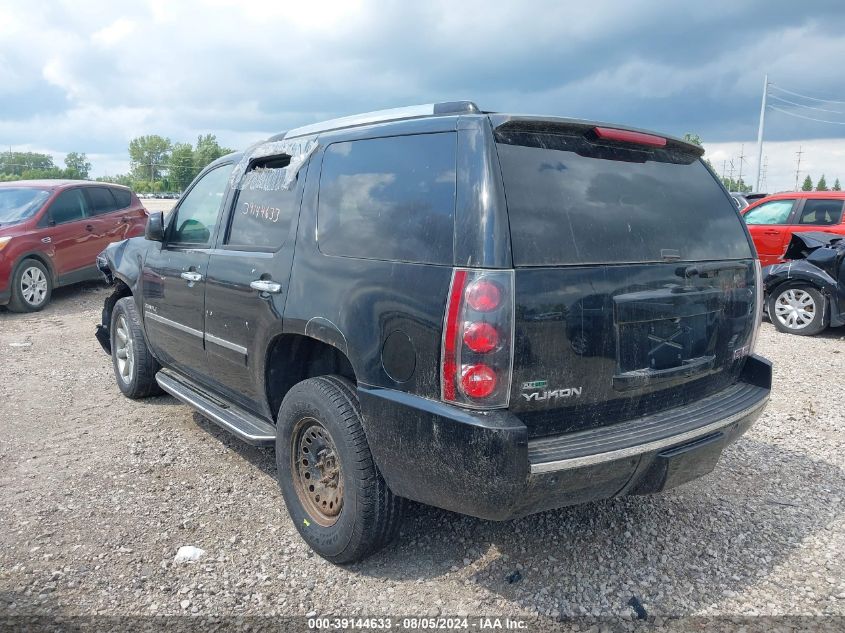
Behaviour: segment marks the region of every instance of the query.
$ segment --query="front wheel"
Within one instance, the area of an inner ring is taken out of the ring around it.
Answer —
[[[768,310],[771,321],[779,331],[796,335],[809,336],[817,334],[827,327],[829,316],[825,310],[826,306],[825,298],[819,290],[807,285],[793,285],[788,287],[776,289],[770,296],[768,300]]]
[[[155,375],[160,368],[149,349],[141,325],[134,299],[130,296],[117,300],[112,314],[110,334],[113,366],[117,384],[124,395],[133,399],[139,399],[147,396],[162,393],[155,379]]]
[[[48,304],[52,291],[52,282],[50,274],[45,265],[36,259],[26,259],[18,267],[12,279],[11,297],[8,306],[9,310],[16,312],[32,312],[41,310]]]
[[[391,492],[375,465],[363,430],[361,413],[356,392],[349,381],[339,376],[323,376],[302,381],[293,387],[283,400],[278,417],[276,447],[277,477],[290,515],[301,536],[315,552],[332,562],[340,564],[358,561],[384,547],[398,534],[405,502]]]

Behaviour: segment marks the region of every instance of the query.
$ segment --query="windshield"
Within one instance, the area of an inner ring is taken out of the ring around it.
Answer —
[[[15,224],[30,218],[39,210],[50,194],[48,190],[25,188],[1,188],[0,193],[0,224]]]
[[[635,263],[679,260],[694,261],[751,258],[752,254],[739,214],[716,180],[696,156],[667,150],[641,151],[596,148],[581,137],[516,132],[499,136],[498,150],[503,176],[510,220],[514,262],[518,266],[533,266],[606,263]]]

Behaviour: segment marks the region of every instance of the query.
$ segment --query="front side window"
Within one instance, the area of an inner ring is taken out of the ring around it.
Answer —
[[[182,245],[201,246],[209,246],[219,218],[221,206],[226,189],[228,179],[233,167],[229,164],[218,167],[210,171],[202,177],[182,200],[171,225],[172,229],[170,235],[169,242]]]
[[[750,225],[771,225],[786,224],[794,204],[795,200],[776,200],[764,203],[747,212],[744,216],[746,223]]]
[[[50,207],[50,216],[52,221],[56,224],[62,224],[84,219],[89,214],[86,200],[81,189],[72,189],[61,193],[54,201]]]
[[[454,133],[436,133],[361,140],[332,144],[326,149],[321,172],[318,212],[318,241],[320,250],[323,254],[358,258],[452,265],[456,176],[456,139]]]
[[[841,222],[843,206],[843,200],[807,199],[804,203],[804,205],[796,224],[822,226],[835,225]]]
[[[290,158],[285,156],[270,159],[251,166],[242,179],[232,213],[226,244],[234,248],[241,247],[271,251],[278,250],[284,243],[289,233],[292,219],[296,215],[301,194],[301,189],[296,181],[287,187],[283,187]]]

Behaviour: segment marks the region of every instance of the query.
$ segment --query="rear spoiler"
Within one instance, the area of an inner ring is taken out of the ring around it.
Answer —
[[[518,132],[551,133],[573,135],[581,135],[591,140],[597,140],[652,147],[658,147],[669,150],[680,151],[700,157],[704,155],[704,148],[674,137],[646,130],[606,123],[556,117],[549,117],[497,114],[488,115],[495,132],[499,133]]]

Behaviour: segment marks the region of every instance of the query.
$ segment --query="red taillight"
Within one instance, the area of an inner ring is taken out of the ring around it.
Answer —
[[[498,307],[501,300],[501,292],[498,286],[493,282],[482,278],[472,283],[466,290],[466,301],[471,308],[480,312],[488,312]]]
[[[593,130],[597,137],[601,139],[658,147],[665,147],[667,143],[666,139],[662,137],[645,133],[619,129],[602,127],[595,127]]]
[[[456,396],[456,385],[457,363],[456,355],[457,345],[458,317],[461,306],[461,299],[464,292],[467,272],[463,270],[456,270],[453,277],[447,309],[443,343],[442,379],[443,383],[442,391],[444,399],[454,400]]]
[[[453,269],[444,322],[441,363],[441,397],[445,401],[476,409],[490,409],[507,407],[509,402],[512,368],[514,304],[514,270],[501,270]]]
[[[463,336],[463,342],[472,351],[478,353],[489,353],[498,346],[499,340],[498,330],[491,324],[483,322],[474,322],[465,326]]]
[[[461,387],[465,394],[473,398],[479,399],[488,397],[496,391],[497,383],[497,377],[495,371],[490,367],[484,364],[477,364],[473,365],[463,365],[461,373]]]

